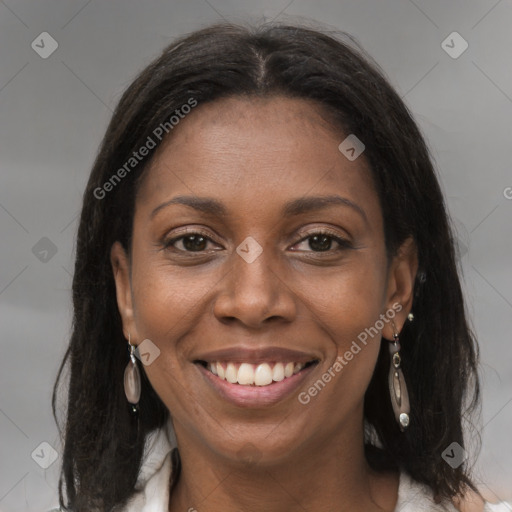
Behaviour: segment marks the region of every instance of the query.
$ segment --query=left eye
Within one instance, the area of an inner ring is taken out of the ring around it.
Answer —
[[[345,248],[350,247],[350,243],[346,240],[337,236],[327,233],[320,232],[309,235],[302,240],[298,245],[307,243],[309,247],[304,250],[313,250],[313,252],[326,252],[332,250],[332,245],[333,241],[338,244],[338,248],[333,250],[339,250]]]

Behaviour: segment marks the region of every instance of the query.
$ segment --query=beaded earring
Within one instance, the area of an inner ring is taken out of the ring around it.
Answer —
[[[391,358],[388,380],[390,395],[395,418],[402,433],[409,426],[410,420],[410,406],[407,388],[401,366],[399,334],[393,321],[391,321],[394,330],[393,337],[393,342],[391,342],[389,347]]]
[[[141,389],[141,383],[140,374],[135,355],[136,346],[131,344],[130,336],[128,342],[129,347],[130,359],[124,373],[124,388],[127,401],[132,404],[132,410],[134,414],[138,411],[138,403],[140,399]]]

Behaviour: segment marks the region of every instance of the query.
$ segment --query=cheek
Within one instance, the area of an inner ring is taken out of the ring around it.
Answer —
[[[176,411],[179,417],[181,411],[194,411],[199,414],[190,390],[186,383],[190,364],[180,344],[180,339],[191,330],[195,322],[201,297],[204,293],[205,283],[200,279],[180,276],[180,270],[160,263],[151,264],[147,261],[138,267],[134,265],[132,275],[134,302],[134,318],[139,340],[149,339],[159,350],[158,357],[143,368],[153,388],[169,410]]]
[[[311,313],[312,318],[326,330],[334,342],[337,350],[340,355],[349,349],[353,340],[364,341],[366,334],[368,346],[371,340],[378,345],[382,328],[379,323],[376,335],[375,326],[380,314],[384,312],[382,308],[385,291],[385,269],[373,259],[361,257],[356,258],[330,273],[325,272],[312,276],[301,275],[294,284],[294,289],[301,290],[301,295]]]
[[[298,289],[308,290],[306,301],[314,320],[330,336],[331,348],[328,353],[322,377],[323,382],[327,381],[330,392],[322,393],[323,397],[318,400],[318,406],[322,403],[336,404],[337,407],[343,404],[338,410],[345,411],[360,403],[372,376],[379,352],[381,340],[382,323],[379,316],[384,313],[382,309],[385,279],[382,266],[370,261],[361,261],[336,270],[332,275],[316,279],[302,278],[296,285]],[[316,390],[310,390],[314,396]],[[320,382],[318,388],[323,387]]]
[[[196,310],[201,301],[201,297],[205,292],[205,281],[199,276],[195,276],[188,272],[161,262],[153,262],[146,260],[143,265],[134,265],[132,277],[134,300],[134,314],[139,336],[149,338],[156,343],[169,345],[169,340],[177,339],[190,319],[191,315],[197,314]]]

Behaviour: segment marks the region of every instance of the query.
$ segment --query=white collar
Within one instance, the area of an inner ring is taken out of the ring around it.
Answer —
[[[130,500],[122,512],[167,512],[169,503],[169,486],[172,466],[171,459],[171,452],[176,445],[176,441],[172,427],[170,420],[164,427],[151,432],[146,439],[142,464],[135,487],[136,493]]]

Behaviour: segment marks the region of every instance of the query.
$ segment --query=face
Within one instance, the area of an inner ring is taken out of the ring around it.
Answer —
[[[282,460],[294,453],[306,453],[345,434],[358,435],[362,432],[363,398],[375,367],[382,336],[392,340],[391,318],[400,331],[411,305],[413,284],[417,266],[413,245],[408,242],[391,262],[386,259],[382,212],[364,155],[351,162],[337,148],[347,136],[323,122],[317,105],[304,100],[276,97],[268,99],[227,99],[199,106],[172,131],[172,137],[158,152],[144,178],[136,200],[131,254],[129,258],[118,242],[112,248],[111,257],[125,336],[137,345],[146,339],[150,364],[143,366],[150,382],[171,413],[179,444],[193,443],[208,454],[234,461],[255,450],[261,462]]]

